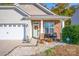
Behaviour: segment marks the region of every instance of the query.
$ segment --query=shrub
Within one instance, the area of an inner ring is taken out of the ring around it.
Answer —
[[[62,34],[62,41],[66,43],[75,44],[79,44],[79,25],[72,25],[68,26],[64,28],[63,27]]]
[[[45,50],[42,54],[46,56],[50,56],[54,55],[53,50],[54,52],[54,48],[50,48],[46,50]]]

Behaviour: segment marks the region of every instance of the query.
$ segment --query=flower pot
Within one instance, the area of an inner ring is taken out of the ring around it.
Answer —
[[[44,40],[42,39],[40,39],[39,43],[44,44]]]
[[[47,41],[48,43],[49,41],[49,43],[53,41],[50,37]]]

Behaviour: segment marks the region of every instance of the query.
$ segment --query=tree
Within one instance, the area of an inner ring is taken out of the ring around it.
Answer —
[[[71,5],[67,3],[58,3],[56,8],[51,9],[51,11],[57,14],[57,15],[64,16],[70,16],[71,17],[75,11],[75,8],[69,6]],[[70,25],[71,24],[71,20],[70,19],[66,21],[65,24],[66,25]]]
[[[72,15],[74,12],[74,8],[70,8],[68,3],[58,3],[58,7],[51,9],[51,11],[59,15],[68,16],[72,16]]]

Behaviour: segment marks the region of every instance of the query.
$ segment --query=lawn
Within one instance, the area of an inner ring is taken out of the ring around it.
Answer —
[[[40,53],[41,54],[37,54],[37,55],[44,56],[79,56],[79,46],[77,45],[66,45],[62,46],[57,46],[53,48],[49,48],[49,49],[45,51]]]

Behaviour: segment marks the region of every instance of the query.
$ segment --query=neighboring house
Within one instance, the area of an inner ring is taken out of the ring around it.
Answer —
[[[71,17],[64,16],[60,16],[55,14],[47,9],[41,5],[36,3],[33,4],[32,2],[31,4],[29,3],[25,4],[15,4],[11,6],[0,6],[0,40],[27,40],[27,36],[29,39],[35,38],[40,39],[38,38],[42,39],[44,38],[44,34],[51,34],[56,33],[57,35],[57,39],[61,39],[61,35],[62,29],[65,25],[64,26],[65,21],[69,19]]]
[[[73,25],[79,25],[79,9],[77,10],[76,11],[73,15],[71,19],[72,26]]]

